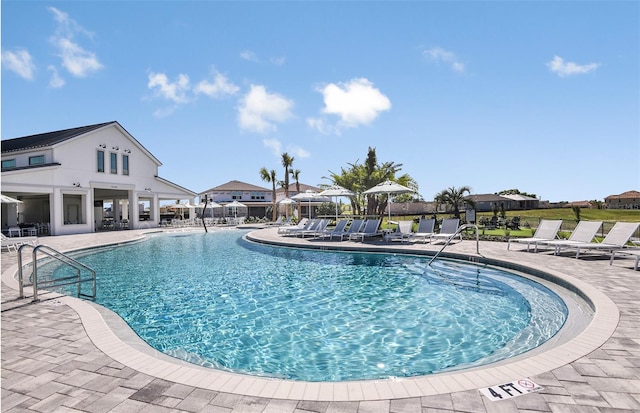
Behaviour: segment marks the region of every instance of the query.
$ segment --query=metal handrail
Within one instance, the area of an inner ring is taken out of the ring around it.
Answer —
[[[476,253],[480,256],[479,249],[479,227],[475,224],[464,224],[458,228],[458,229],[452,236],[447,239],[445,243],[442,247],[431,259],[428,263],[430,267],[432,263],[440,254],[450,243],[453,238],[458,235],[464,230],[468,228],[475,228],[476,240]]]
[[[35,246],[28,244],[23,244],[18,250],[18,270],[19,298],[25,298],[24,291],[25,286],[33,285],[33,302],[38,301],[38,286],[43,287],[57,287],[77,284],[77,297],[87,297],[95,300],[96,296],[96,274],[95,270],[80,262],[46,245],[41,245]],[[76,270],[76,275],[46,281],[38,282],[37,271],[37,252],[41,252],[49,257],[69,266]],[[22,249],[26,247],[33,248],[32,257],[32,284],[25,283],[23,271]],[[92,295],[86,295],[81,292],[81,283],[91,281],[92,283]],[[81,270],[85,270],[91,273],[91,277],[83,279],[81,276]]]

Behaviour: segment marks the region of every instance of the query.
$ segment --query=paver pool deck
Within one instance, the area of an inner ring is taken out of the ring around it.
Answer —
[[[1,412],[37,411],[42,412],[349,412],[640,412],[640,271],[633,271],[633,258],[617,258],[611,266],[607,256],[586,256],[578,260],[568,255],[554,256],[549,252],[527,253],[520,244],[507,251],[507,244],[500,242],[479,242],[480,257],[476,253],[476,241],[464,241],[449,245],[446,254],[461,254],[484,260],[504,262],[513,267],[524,266],[543,271],[585,293],[595,305],[594,320],[576,337],[504,362],[465,371],[398,380],[378,380],[342,383],[306,383],[252,377],[200,368],[159,353],[140,341],[117,316],[89,301],[43,293],[39,302],[18,298],[14,276],[17,268],[16,254],[2,253],[2,334],[1,338],[2,386]],[[404,250],[410,253],[439,250],[441,245],[385,243],[378,238],[364,243],[345,241],[322,241],[278,236],[276,228],[254,231],[250,235],[265,242],[300,243],[323,249],[337,247]],[[124,242],[140,238],[149,229],[41,238],[41,243],[62,251]],[[492,402],[477,389],[526,378],[542,386],[540,391]]]

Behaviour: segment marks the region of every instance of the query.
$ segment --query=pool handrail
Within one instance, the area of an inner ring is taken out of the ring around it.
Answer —
[[[479,227],[475,224],[464,224],[457,229],[457,230],[452,236],[447,239],[442,247],[431,259],[428,263],[430,267],[432,263],[440,254],[451,242],[455,237],[455,236],[460,234],[464,230],[468,228],[475,228],[476,240],[476,253],[480,256],[479,247]]]

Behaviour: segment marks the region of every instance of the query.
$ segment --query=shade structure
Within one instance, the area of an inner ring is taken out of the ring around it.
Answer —
[[[230,207],[234,209],[234,218],[237,218],[237,208],[242,207],[246,207],[246,205],[241,203],[236,200],[234,200],[234,201],[225,205],[225,207]]]
[[[285,214],[288,218],[289,213],[288,209],[288,205],[297,204],[298,200],[297,202],[296,200],[286,197],[276,203],[279,205],[286,205],[287,207],[285,211]]]
[[[387,180],[363,192],[365,194],[387,194],[388,198],[388,220],[390,220],[391,208],[391,195],[404,193],[415,192],[409,188],[399,184],[393,181]]]
[[[352,197],[356,195],[353,192],[341,186],[337,185],[332,185],[319,193],[319,195],[332,197],[336,198],[335,202],[336,216],[336,223],[338,219],[338,210],[337,197],[343,196],[348,197]]]
[[[331,199],[321,195],[317,192],[312,190],[307,190],[307,191],[297,194],[290,198],[303,202],[301,201],[308,200],[308,213],[310,219],[311,217],[311,210],[310,206],[312,201],[319,202],[327,202]]]
[[[1,203],[6,204],[21,204],[24,202],[17,199],[7,196],[3,194],[0,194],[1,202]]]

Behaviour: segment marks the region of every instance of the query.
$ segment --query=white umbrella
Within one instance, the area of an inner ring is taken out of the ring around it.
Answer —
[[[409,188],[399,184],[393,181],[387,180],[363,192],[365,194],[387,194],[388,198],[388,220],[390,220],[391,210],[391,194],[399,194],[403,193],[414,192],[413,190]]]
[[[286,205],[297,204],[297,201],[293,199],[286,197],[285,198],[277,202],[278,205]],[[285,212],[285,216],[286,214],[288,218],[288,207],[286,211]]]
[[[297,194],[291,197],[293,199],[300,200],[298,201],[307,200],[308,202],[308,208],[309,218],[311,218],[311,208],[310,208],[312,200],[318,202],[328,202],[330,198],[327,198],[312,190],[307,190],[307,191]]]
[[[221,208],[224,206],[213,201],[208,201],[206,204],[206,209],[210,209]],[[205,203],[200,203],[194,206],[197,207],[195,208],[202,209],[202,214],[204,218],[205,208]]]
[[[17,199],[1,194],[0,195],[1,199],[1,203],[12,204],[21,204],[24,202]]]
[[[337,185],[333,185],[319,193],[319,195],[332,197],[336,197],[335,205],[336,211],[336,223],[338,219],[338,208],[337,197],[342,196],[351,197],[356,195],[353,192],[341,186]]]
[[[237,218],[237,208],[242,207],[246,207],[246,205],[241,203],[236,200],[234,200],[234,201],[230,203],[225,205],[227,207],[232,207],[234,210],[234,218]]]

